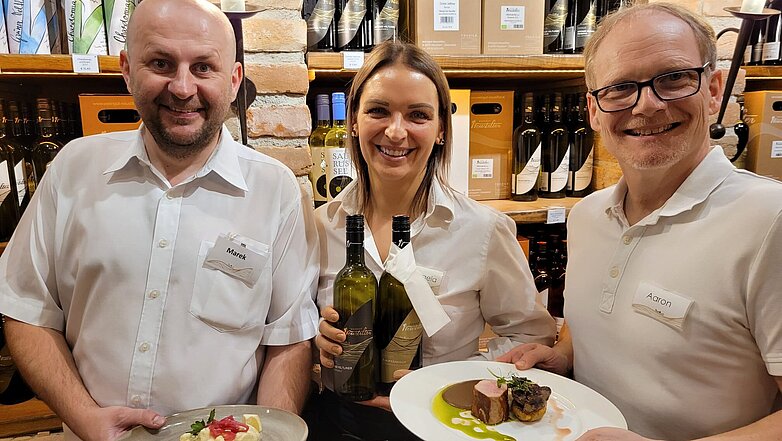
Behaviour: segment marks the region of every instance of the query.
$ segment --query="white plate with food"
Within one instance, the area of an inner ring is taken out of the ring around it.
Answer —
[[[158,430],[152,430],[142,427],[136,427],[123,437],[120,441],[179,441],[182,436],[188,432],[195,433],[205,430],[209,432],[210,414],[214,409],[212,428],[215,434],[222,431],[243,433],[233,437],[227,436],[236,441],[241,441],[245,438],[249,441],[256,439],[252,431],[260,428],[260,441],[306,441],[308,433],[307,425],[298,415],[279,409],[253,405],[224,405],[186,411],[168,416],[165,425]],[[202,440],[214,439],[205,432],[200,438],[193,434],[193,439]],[[257,415],[259,421],[254,421],[253,415]],[[232,417],[236,424],[226,417]]]
[[[507,441],[519,440],[572,441],[588,430],[599,427],[627,428],[626,421],[615,405],[594,390],[567,378],[537,369],[517,370],[512,364],[486,361],[457,361],[428,366],[409,373],[400,379],[392,389],[390,396],[392,410],[399,420],[414,434],[426,441],[485,439]],[[533,393],[537,393],[538,409],[534,407],[535,396],[529,404],[521,404],[521,395]],[[477,393],[473,391],[477,382],[467,383],[472,380],[489,380],[479,384]],[[533,422],[521,422],[519,418],[539,419]],[[480,418],[472,414],[473,410],[481,414]]]

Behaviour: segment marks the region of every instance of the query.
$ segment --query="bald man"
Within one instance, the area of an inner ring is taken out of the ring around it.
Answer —
[[[86,137],[69,143],[52,163],[0,261],[0,313],[6,316],[6,337],[14,359],[30,386],[65,422],[66,439],[112,441],[137,424],[159,429],[166,415],[189,409],[225,404],[254,403],[300,412],[308,391],[310,365],[309,339],[315,336],[318,316],[314,301],[318,272],[317,240],[306,239],[314,231],[294,175],[282,164],[235,142],[223,124],[242,77],[241,65],[235,62],[234,34],[224,14],[204,0],[145,0],[135,10],[128,29],[128,47],[120,56],[121,70],[144,123],[139,130]]]

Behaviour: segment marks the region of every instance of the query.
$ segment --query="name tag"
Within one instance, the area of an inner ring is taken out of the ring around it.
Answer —
[[[633,299],[633,307],[636,312],[646,315],[674,328],[680,330],[683,328],[684,321],[694,301],[677,293],[644,282],[640,283]]]
[[[203,267],[217,270],[242,281],[250,288],[254,286],[263,270],[263,266],[268,255],[268,246],[262,250],[259,244],[251,244],[247,239],[235,234],[224,235],[220,234],[217,239],[214,246],[206,256]]]
[[[435,295],[439,293],[439,287],[440,287],[445,273],[441,271],[436,270],[427,268],[421,266],[417,266],[417,269],[427,282]]]

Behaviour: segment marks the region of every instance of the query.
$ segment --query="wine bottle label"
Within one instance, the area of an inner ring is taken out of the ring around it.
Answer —
[[[326,148],[326,172],[328,188],[328,196],[331,200],[338,195],[356,176],[356,172],[347,149],[343,148]]]
[[[10,192],[12,187],[11,185],[10,178],[7,167],[7,162],[3,160],[0,164],[0,203],[4,202],[6,198]]]
[[[573,182],[569,184],[569,188],[575,191],[581,191],[586,189],[590,184],[592,179],[593,163],[593,151],[591,149],[587,158],[579,169],[573,173]]]
[[[763,61],[775,61],[779,58],[780,52],[780,44],[779,40],[774,42],[766,42],[763,48]]]
[[[555,170],[551,173],[550,180],[550,192],[555,193],[560,191],[564,189],[567,184],[568,177],[569,161],[569,157],[570,149],[568,148],[565,153],[564,157]]]
[[[545,308],[548,308],[548,297],[549,299],[548,292],[548,288],[547,288],[537,293],[536,298],[538,302],[542,304]]]
[[[393,377],[394,371],[401,369],[409,369],[418,349],[422,336],[422,332],[423,328],[420,320],[415,310],[411,310],[399,327],[388,345],[382,350],[381,373],[381,381],[385,383],[390,383],[395,381]]]
[[[343,350],[342,354],[334,358],[334,384],[335,390],[341,389],[347,382],[351,376],[359,360],[367,349],[373,342],[373,334],[372,327],[373,315],[372,300],[365,303],[346,320],[345,327],[346,341],[342,344]]]
[[[108,55],[119,55],[121,50],[125,49],[127,30],[130,18],[136,7],[137,0],[108,0],[104,2],[104,13],[107,27],[108,45]],[[244,11],[244,1],[241,1],[240,8],[227,8],[221,4],[223,10],[227,10]]]
[[[550,173],[548,172],[542,171],[539,178],[538,183],[539,190],[542,192],[548,192],[549,190],[549,179]]]
[[[5,16],[2,10],[4,8],[0,7],[0,54],[9,54],[8,39],[3,37],[7,35],[5,25],[6,21],[5,20]]]
[[[592,1],[590,4],[590,9],[582,21],[576,27],[576,48],[582,48],[585,46],[586,42],[596,30],[596,13],[595,8],[598,1]]]
[[[310,174],[310,178],[313,185],[313,190],[314,200],[320,202],[325,202],[327,199],[326,162],[326,152],[324,147],[311,147],[311,154],[313,161],[313,165]]]
[[[24,171],[24,164],[21,159],[14,168],[15,177],[16,181],[16,188],[18,195],[18,199],[20,206],[27,192],[27,188],[25,176]]]
[[[567,14],[567,0],[557,0],[545,18],[544,25],[544,47],[549,45],[559,38],[563,29]]]
[[[377,45],[384,41],[395,38],[398,33],[399,7],[399,0],[387,0],[380,12],[375,18],[374,24],[374,43]]]
[[[338,25],[338,33],[337,37],[338,45],[341,49],[353,40],[367,12],[365,0],[348,0],[341,14]]]
[[[525,30],[525,6],[501,6],[500,23],[500,30]]]
[[[516,174],[513,179],[514,189],[513,193],[519,195],[525,194],[532,190],[538,182],[540,170],[540,162],[542,143],[540,143],[520,173]]]
[[[106,35],[106,25],[103,14],[103,5],[101,0],[84,0],[75,2],[75,11],[73,17],[73,54],[83,54],[108,55]]]
[[[434,0],[434,4],[433,27],[434,31],[459,31],[459,0]]]
[[[318,0],[310,16],[307,21],[307,43],[309,47],[315,46],[323,39],[332,23],[335,12],[335,5],[334,0]]]
[[[564,45],[564,49],[574,50],[576,41],[576,28],[572,26],[565,28]]]

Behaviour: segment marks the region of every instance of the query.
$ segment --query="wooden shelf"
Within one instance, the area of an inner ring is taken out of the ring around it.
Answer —
[[[746,80],[761,80],[778,79],[782,79],[782,66],[741,66],[746,72]]]
[[[1,256],[3,252],[7,245],[7,242],[0,242],[0,254]]]
[[[505,79],[523,78],[528,79],[578,79],[584,76],[584,66],[583,55],[540,55],[518,56],[493,56],[489,55],[459,56],[440,55],[434,57],[449,78],[482,78]],[[356,71],[343,69],[342,53],[318,52],[311,52],[306,55],[311,81],[317,78],[350,78]]]
[[[83,77],[108,76],[120,76],[119,57],[115,56],[98,56],[99,67],[101,72],[100,74],[82,74],[73,72],[72,57],[69,55],[14,55],[4,54],[0,56],[0,76],[66,76]]]
[[[60,419],[50,410],[46,404],[36,398],[16,405],[0,405],[0,438],[33,434],[46,431],[58,431],[62,429],[62,424]]]
[[[539,198],[535,201],[527,202],[521,202],[510,200],[496,200],[480,201],[480,203],[494,208],[510,217],[517,223],[545,223],[547,219],[548,208],[557,207],[564,207],[569,214],[570,209],[582,198],[571,198],[551,199]]]

